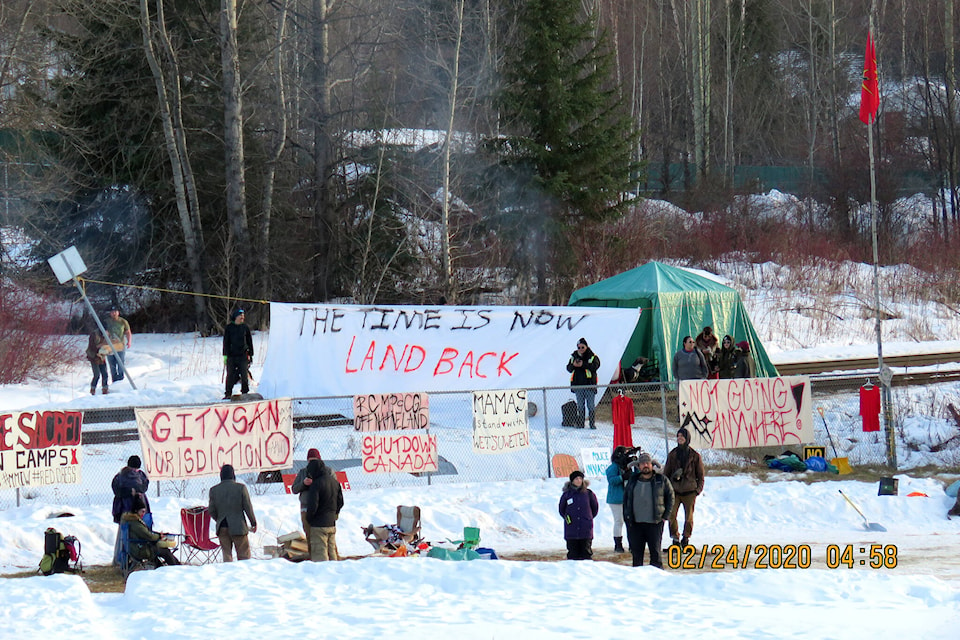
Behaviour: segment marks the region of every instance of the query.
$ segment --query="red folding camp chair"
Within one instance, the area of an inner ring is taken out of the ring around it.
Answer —
[[[195,558],[198,564],[217,562],[221,551],[219,543],[210,539],[210,515],[207,507],[199,506],[181,509],[181,522],[184,539],[181,548],[182,557],[181,561],[185,564],[192,564]]]

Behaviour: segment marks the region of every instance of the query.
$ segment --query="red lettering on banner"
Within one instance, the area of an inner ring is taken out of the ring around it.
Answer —
[[[214,414],[218,420],[218,425],[214,434],[214,437],[218,437],[221,431],[226,432],[226,436],[229,437],[229,429],[227,425],[227,420],[229,416],[229,409],[223,410],[214,409]]]
[[[501,354],[500,362],[497,369],[497,377],[501,377],[504,373],[508,376],[512,376],[512,372],[511,372],[505,367],[511,360],[519,355],[519,353],[515,352],[508,359],[505,352]]]
[[[485,378],[489,377],[480,372],[480,368],[483,360],[488,357],[495,357],[498,355],[494,352],[485,352],[477,358],[476,367],[476,376],[480,378]]]
[[[13,443],[8,442],[7,435],[13,433],[13,429],[7,426],[7,421],[12,418],[12,414],[2,414],[0,417],[0,451],[7,451],[13,449]]]
[[[170,432],[170,428],[165,428],[161,431],[158,431],[158,423],[162,418],[169,423],[169,416],[163,412],[157,412],[151,425],[151,431],[154,442],[165,442],[169,436]]]
[[[444,375],[452,371],[454,367],[452,360],[458,356],[459,354],[458,350],[450,347],[445,347],[438,361],[433,373],[434,376],[440,375]],[[444,371],[440,372],[441,365],[445,364],[446,366]]]

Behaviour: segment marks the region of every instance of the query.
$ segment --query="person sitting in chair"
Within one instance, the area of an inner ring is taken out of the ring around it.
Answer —
[[[141,497],[137,496],[133,500],[129,511],[122,513],[121,524],[128,523],[129,553],[132,557],[153,563],[158,566],[181,564],[169,548],[159,547],[158,543],[165,534],[155,532],[150,529],[143,520],[146,510],[146,505]]]

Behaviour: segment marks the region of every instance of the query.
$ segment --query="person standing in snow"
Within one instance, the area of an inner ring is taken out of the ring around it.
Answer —
[[[669,452],[663,471],[664,475],[669,478],[674,490],[675,498],[672,508],[669,512],[669,531],[673,545],[687,546],[693,530],[695,500],[702,493],[704,486],[704,468],[700,454],[689,446],[690,436],[688,429],[681,427],[676,435],[678,446]],[[683,540],[679,540],[678,512],[681,504],[684,510]]]
[[[308,462],[306,475],[311,481],[307,491],[305,516],[310,526],[310,539],[309,548],[311,561],[338,561],[339,557],[336,541],[336,523],[344,503],[342,489],[335,476],[334,471],[323,462],[318,453],[318,457]]]
[[[110,353],[107,357],[110,366],[112,382],[124,379],[125,351],[132,347],[132,332],[128,321],[119,315],[119,311],[115,306],[111,306],[103,323],[116,355]]]
[[[611,456],[611,465],[607,467],[605,473],[608,481],[607,488],[606,501],[612,513],[614,526],[613,527],[614,551],[618,553],[625,553],[622,543],[623,519],[623,501],[624,487],[622,471],[617,461],[626,454],[627,448],[622,446],[617,446]]]
[[[140,457],[132,454],[128,459],[127,464],[113,478],[111,485],[114,496],[112,514],[114,522],[119,523],[123,513],[134,511],[131,506],[135,498],[142,498],[147,513],[150,514],[150,505],[146,494],[149,487],[149,480],[145,472],[141,469],[142,463]]]
[[[584,473],[578,469],[570,474],[569,479],[564,485],[558,508],[564,523],[564,536],[567,548],[567,560],[592,560],[593,521],[599,510],[599,504],[596,496],[593,491],[589,489],[589,481],[585,480]]]
[[[85,353],[87,358],[91,365],[93,376],[90,388],[90,394],[95,395],[97,385],[99,380],[102,385],[102,394],[109,394],[109,389],[108,384],[109,380],[106,357],[109,352],[106,339],[98,329],[94,329],[89,333],[88,345]]]
[[[248,491],[245,485],[236,481],[235,471],[232,465],[224,464],[220,472],[221,482],[210,488],[208,509],[216,530],[223,556],[224,562],[233,562],[233,548],[235,548],[238,560],[250,559],[251,553],[248,538],[248,532],[257,532],[257,523]]]
[[[652,457],[647,453],[641,453],[636,461],[629,463],[633,471],[625,484],[623,513],[632,555],[632,563],[633,567],[642,566],[645,548],[650,548],[650,565],[662,568],[661,547],[663,525],[673,507],[674,493],[670,481],[663,475],[654,470]]]
[[[236,308],[231,314],[231,322],[224,329],[222,352],[226,369],[226,382],[224,399],[231,399],[233,388],[239,380],[241,387],[241,394],[249,393],[249,377],[248,368],[254,354],[254,350],[251,332],[245,324],[245,310]]]
[[[576,398],[578,411],[578,428],[584,428],[587,415],[591,429],[596,429],[595,422],[595,397],[597,393],[597,371],[600,366],[600,359],[591,349],[584,338],[580,338],[577,344],[577,348],[571,355],[566,368],[571,374],[571,386]]]

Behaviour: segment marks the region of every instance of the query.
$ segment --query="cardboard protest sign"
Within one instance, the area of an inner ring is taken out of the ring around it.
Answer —
[[[392,394],[373,394],[357,395],[353,397],[354,419],[355,431],[370,432],[417,429],[426,429],[429,425],[429,399],[426,393],[394,393]]]
[[[508,391],[479,391],[473,393],[473,435],[472,440],[474,453],[485,454],[493,454],[508,453],[529,448],[530,440],[527,417],[528,413],[527,396],[526,390],[510,390]]]
[[[579,337],[586,338],[602,361],[597,380],[601,385],[610,380],[639,317],[639,310],[595,307],[502,307],[381,305],[371,306],[271,303],[271,326],[268,351],[258,391],[267,396],[309,397],[318,395],[345,396],[448,390],[465,391],[563,386],[570,384],[566,365]]]
[[[437,439],[435,435],[398,433],[389,435],[369,434],[363,436],[361,445],[362,467],[366,473],[418,473],[438,471]]]
[[[81,482],[81,447],[82,413],[78,411],[36,411],[32,412],[12,412],[0,414],[0,488],[12,488],[66,484],[77,484]]]
[[[212,406],[135,409],[145,469],[152,479],[184,479],[218,474],[223,464],[232,464],[237,474],[290,468],[292,461],[292,412],[289,398],[245,403],[218,404]]]
[[[786,446],[814,442],[810,381],[808,376],[788,376],[784,377],[713,380],[683,380],[679,386],[679,402],[680,424],[690,430],[692,447],[721,449],[766,446]]]
[[[611,463],[610,459],[611,451],[604,448],[581,448],[581,458],[583,466],[583,471],[586,477],[606,477],[606,470]]]

